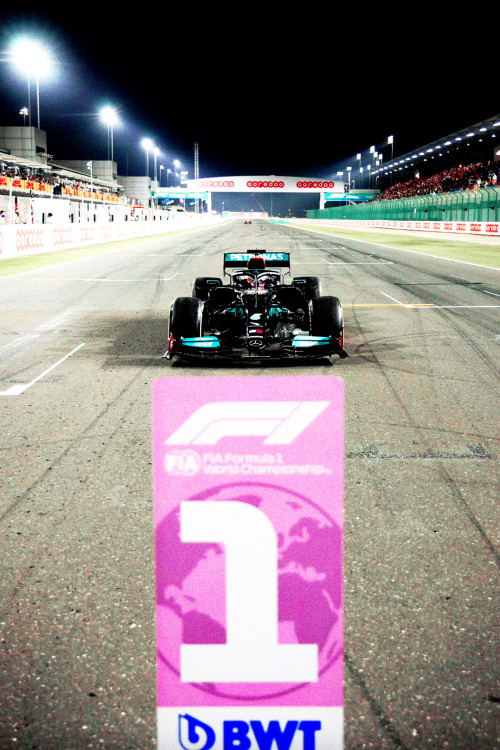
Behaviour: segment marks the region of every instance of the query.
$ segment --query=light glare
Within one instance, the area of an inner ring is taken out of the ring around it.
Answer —
[[[116,111],[113,107],[109,106],[104,106],[101,110],[100,114],[101,118],[107,125],[112,126],[116,125],[118,122],[118,117]]]
[[[27,76],[39,79],[45,77],[50,73],[53,66],[51,55],[45,46],[34,40],[24,37],[20,37],[14,42],[11,48],[12,59],[17,68]]]

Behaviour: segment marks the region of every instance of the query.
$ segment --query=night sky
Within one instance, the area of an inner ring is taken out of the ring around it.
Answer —
[[[27,83],[5,57],[14,35],[24,33],[41,39],[52,51],[57,62],[52,79],[41,83],[41,128],[47,131],[48,151],[56,158],[103,159],[107,158],[107,129],[96,114],[105,103],[118,107],[121,124],[114,129],[114,154],[119,174],[145,174],[145,155],[139,144],[142,137],[150,137],[164,154],[158,161],[168,167],[178,158],[192,178],[194,141],[199,143],[201,177],[238,174],[331,177],[335,171],[374,144],[380,150],[389,135],[394,134],[394,157],[500,112],[496,83],[488,72],[491,48],[474,46],[474,30],[467,22],[467,39],[447,28],[446,16],[433,9],[431,18],[417,20],[389,4],[369,12],[353,5],[349,11],[343,5],[284,7],[278,12],[272,4],[199,6],[188,4],[134,7],[117,4],[113,13],[102,4],[52,4],[52,11],[41,12],[41,3],[36,13],[16,13],[14,6],[1,14],[0,125],[22,125],[19,109],[27,104]],[[390,157],[390,149],[385,147],[385,161]],[[37,116],[32,98],[33,121]]]

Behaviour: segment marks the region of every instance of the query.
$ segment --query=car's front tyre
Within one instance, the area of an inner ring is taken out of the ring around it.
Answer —
[[[311,335],[318,336],[329,336],[340,342],[340,346],[342,346],[343,336],[343,312],[341,304],[338,297],[328,296],[313,298],[310,302],[310,324]]]
[[[178,348],[182,338],[198,337],[202,336],[203,324],[203,312],[204,304],[200,299],[193,297],[179,297],[173,300],[170,310],[168,331],[169,349],[169,355],[173,356]]]

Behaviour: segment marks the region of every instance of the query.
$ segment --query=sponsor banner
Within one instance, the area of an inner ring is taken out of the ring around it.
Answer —
[[[80,188],[62,187],[61,192],[62,197],[67,198],[72,198],[92,200],[99,202],[113,203],[118,204],[124,204],[126,200],[122,197],[114,194],[85,190]]]
[[[305,750],[341,748],[342,671],[342,640],[343,385],[341,379],[317,377],[181,377],[157,379],[153,389],[153,430],[156,544],[158,710],[160,750],[254,748],[275,747]],[[197,736],[196,721],[205,724],[206,745]]]
[[[30,253],[43,251],[46,237],[44,226],[33,226],[31,227],[23,225],[15,228],[15,246],[18,254]]]
[[[344,183],[331,180],[325,180],[314,178],[282,176],[234,176],[230,177],[203,178],[198,180],[187,180],[188,190],[195,191],[204,190],[214,192],[233,192],[248,193],[261,192],[296,193],[317,193],[327,191],[344,192]]]
[[[257,711],[252,707],[225,708],[160,708],[158,712],[158,748],[205,750],[336,750],[343,747],[343,709],[339,707],[314,709],[299,707],[293,709],[277,707],[260,707]]]
[[[347,202],[360,202],[367,201],[379,194],[380,191],[376,190],[363,190],[347,192],[340,192],[338,188],[333,192],[327,192],[324,196],[325,202],[340,202],[338,201]]]
[[[263,259],[267,267],[271,268],[276,267],[290,267],[290,254],[286,252],[267,252],[255,250],[253,253],[224,253],[223,269],[230,268],[247,267],[248,262],[253,258],[257,256]]]
[[[11,188],[15,190],[39,193],[51,194],[52,189],[51,185],[31,180],[27,180],[16,178],[10,178],[6,176],[0,176],[0,188]]]
[[[152,195],[157,198],[166,199],[175,199],[180,198],[189,199],[208,200],[208,191],[199,191],[195,192],[182,188],[160,188],[152,192]]]
[[[59,225],[55,224],[12,224],[2,225],[0,232],[0,259],[22,255],[43,253],[126,238],[164,234],[181,229],[194,229],[221,223],[219,217],[202,214],[197,216],[190,214],[175,219],[158,221],[130,221],[126,223],[86,224]]]
[[[444,232],[483,235],[500,235],[500,222],[472,222],[446,221],[438,222],[380,220],[360,220],[338,219],[301,219],[300,222],[315,225],[376,227],[424,231]]]

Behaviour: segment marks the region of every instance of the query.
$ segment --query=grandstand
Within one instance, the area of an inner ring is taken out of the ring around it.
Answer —
[[[307,212],[309,219],[391,220],[500,222],[500,114],[479,123],[451,134],[402,156],[389,161],[372,173],[380,188],[380,193],[362,204],[351,205],[347,194],[343,205]]]
[[[432,175],[428,177],[422,177],[418,176],[405,182],[398,183],[371,199],[375,201],[386,200],[395,200],[423,195],[447,193],[462,190],[471,190],[488,187],[498,187],[500,183],[500,161],[496,162],[481,162],[465,165],[459,165]]]

